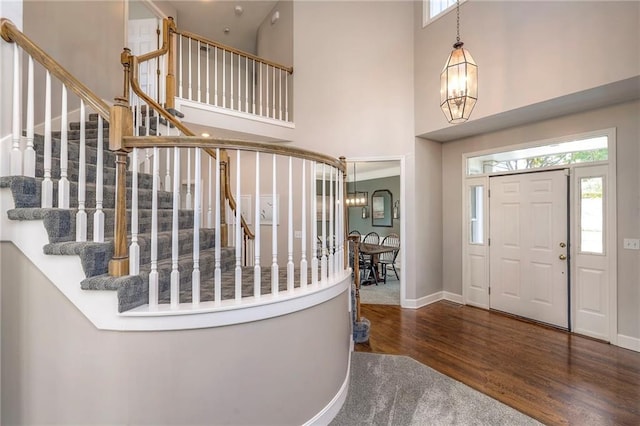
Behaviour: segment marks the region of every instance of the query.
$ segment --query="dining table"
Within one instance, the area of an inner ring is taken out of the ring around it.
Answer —
[[[380,277],[378,267],[378,263],[379,255],[383,253],[387,253],[392,252],[397,249],[396,247],[377,244],[367,243],[359,243],[359,249],[360,253],[372,256],[371,261],[374,266],[375,274],[375,283],[380,282]],[[372,284],[373,282],[369,283]]]

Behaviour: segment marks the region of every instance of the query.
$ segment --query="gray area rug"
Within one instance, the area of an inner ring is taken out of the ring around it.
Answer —
[[[341,410],[330,425],[502,425],[540,425],[537,421],[499,402],[406,356],[384,355],[356,352],[352,353],[350,384],[347,398]]]
[[[396,305],[400,305],[400,281],[396,280],[391,270],[392,278],[388,276],[386,285],[381,282],[378,285],[360,286],[360,302],[363,304],[373,304]]]

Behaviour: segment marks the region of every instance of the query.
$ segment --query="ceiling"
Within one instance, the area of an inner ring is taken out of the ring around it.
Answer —
[[[237,1],[217,0],[174,0],[165,2],[177,10],[177,23],[180,29],[189,31],[203,36],[207,38],[249,53],[256,54],[256,40],[257,30],[262,22],[270,13],[278,2],[273,0],[241,0]],[[225,32],[228,27],[229,31]]]

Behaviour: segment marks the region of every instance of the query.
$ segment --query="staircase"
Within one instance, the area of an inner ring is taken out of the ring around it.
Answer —
[[[34,143],[36,154],[36,178],[17,176],[0,178],[0,188],[9,188],[16,207],[8,211],[9,219],[41,221],[48,235],[49,243],[42,248],[45,254],[55,256],[79,256],[86,279],[79,283],[84,290],[112,290],[118,293],[118,307],[120,312],[148,303],[148,277],[150,269],[150,250],[152,178],[150,174],[138,173],[139,234],[138,239],[141,254],[139,275],[116,278],[107,275],[108,264],[113,255],[113,232],[115,197],[115,155],[107,149],[103,149],[104,168],[103,177],[104,184],[103,209],[105,217],[104,242],[93,242],[93,220],[96,204],[97,115],[91,115],[85,125],[87,166],[86,171],[86,183],[87,242],[77,242],[75,229],[77,209],[57,209],[57,183],[54,184],[54,208],[40,208],[41,200],[40,194],[44,173],[44,136],[35,134]],[[158,265],[160,302],[168,303],[171,267],[171,235],[173,194],[168,191],[158,191]],[[179,210],[179,262],[181,295],[180,302],[191,302],[191,280],[192,258],[193,236],[193,210]],[[71,205],[77,205],[80,137],[80,123],[70,123],[68,134],[68,175],[71,191]],[[201,275],[203,283],[213,278],[215,239],[215,230],[203,228],[200,232],[200,255]],[[61,131],[52,132],[52,176],[55,183],[60,178],[60,163]],[[221,251],[221,269],[226,272],[235,264],[234,247],[223,247]],[[213,300],[213,285],[209,290],[204,284],[201,301]],[[131,172],[127,177],[127,200],[131,200]],[[233,291],[223,291],[222,298],[233,298]],[[105,122],[104,140],[108,140],[109,127]],[[131,222],[131,211],[127,210],[129,225]]]

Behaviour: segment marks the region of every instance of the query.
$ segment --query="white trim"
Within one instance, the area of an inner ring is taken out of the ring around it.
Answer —
[[[438,291],[438,292],[416,299],[406,299],[404,304],[402,306],[403,308],[416,309],[426,306],[444,299],[444,291]]]
[[[350,378],[350,372],[352,352],[350,350],[346,374],[345,378],[341,387],[339,390],[329,403],[318,413],[311,419],[304,423],[305,426],[316,425],[328,425],[336,416],[343,406],[348,394]]]
[[[459,304],[464,304],[463,301],[463,296],[459,294],[443,291],[443,300],[445,300]]]
[[[345,159],[345,162],[364,162],[387,161],[400,161],[400,200],[406,200],[406,155],[392,155],[390,156],[356,157],[350,157]],[[400,208],[400,256],[399,265],[406,265],[406,251],[407,253],[405,242],[407,241],[406,232],[406,208]],[[407,286],[406,273],[400,273],[400,307],[409,307],[407,303],[410,303],[406,297],[407,291]]]
[[[423,0],[422,27],[424,28],[431,23],[446,15],[457,8],[455,3],[442,11],[434,17],[430,17],[430,0]],[[460,6],[467,1],[468,0],[460,0]]]
[[[620,334],[617,335],[617,346],[638,352],[640,352],[640,338],[633,337]]]
[[[176,97],[175,100],[176,109],[180,109],[182,106],[220,114],[226,115],[272,125],[292,129],[296,128],[294,123],[253,114],[221,107],[191,100]],[[182,121],[187,121],[186,119]]]

